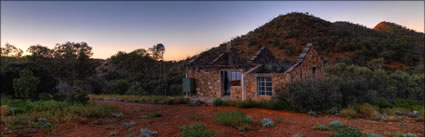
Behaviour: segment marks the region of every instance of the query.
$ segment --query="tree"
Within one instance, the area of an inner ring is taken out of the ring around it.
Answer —
[[[10,95],[14,95],[14,89],[13,85],[14,79],[20,78],[20,72],[24,70],[28,70],[31,71],[34,77],[38,77],[40,81],[36,89],[37,89],[34,94],[30,94],[31,99],[38,99],[38,94],[43,92],[47,93],[52,94],[56,93],[57,91],[56,87],[58,83],[56,79],[53,77],[51,72],[49,71],[44,67],[34,63],[28,62],[24,63],[11,63],[7,65],[4,69],[3,74],[3,78],[1,83],[2,93],[4,93]]]
[[[84,80],[95,73],[95,69],[98,64],[89,58],[93,55],[92,49],[87,43],[83,42],[77,43],[71,42],[67,42],[63,44],[57,44],[54,49],[53,55],[54,59],[54,66],[55,66],[53,71],[57,77],[61,80],[72,84],[74,80]]]
[[[38,57],[52,58],[53,56],[54,51],[53,50],[41,45],[37,44],[38,45],[33,45],[28,48],[27,51],[27,52],[31,53],[31,56]]]
[[[35,91],[37,90],[37,86],[40,82],[39,78],[32,75],[34,74],[30,71],[31,70],[26,69],[24,70],[23,70],[19,73],[20,77],[13,80],[13,87],[15,92],[15,96],[16,98],[20,98],[25,100],[27,99],[32,95],[36,94]]]
[[[20,49],[15,47],[15,46],[8,43],[6,43],[4,47],[1,48],[1,56],[16,57],[21,57],[23,53],[24,52]]]
[[[157,61],[159,61],[163,59],[163,57],[165,50],[165,46],[161,43],[159,43],[153,46],[153,47],[148,49],[151,53],[152,54],[152,58]]]

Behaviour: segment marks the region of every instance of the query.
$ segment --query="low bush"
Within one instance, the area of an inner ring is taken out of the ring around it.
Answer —
[[[326,125],[320,124],[315,124],[312,128],[313,130],[317,130],[326,131],[328,130],[328,127]]]
[[[369,133],[364,136],[366,137],[381,137],[383,136],[373,133]]]
[[[383,98],[379,98],[378,100],[377,98],[376,105],[380,108],[392,108],[393,106],[393,104],[388,101],[387,100]]]
[[[332,134],[331,137],[362,137],[363,135],[360,130],[361,129],[359,129],[352,127],[344,127],[336,131],[336,133]]]
[[[336,121],[332,121],[329,126],[331,129],[336,130],[340,129],[340,128],[344,127],[344,125],[341,121],[335,120]]]
[[[226,106],[231,105],[229,103],[224,101],[220,99],[217,99],[213,101],[213,106]]]
[[[9,112],[10,115],[1,120],[3,121],[8,128],[12,129],[31,128],[45,128],[49,129],[51,128],[55,128],[55,124],[60,123],[64,123],[73,122],[86,119],[87,118],[101,118],[105,117],[110,116],[111,113],[116,111],[118,109],[116,107],[103,105],[93,104],[73,104],[66,102],[60,102],[52,100],[44,101],[30,101],[2,99],[1,102],[2,105],[6,105],[12,108]],[[41,125],[36,122],[38,118],[48,118],[50,125]]]
[[[409,99],[396,99],[394,105],[396,107],[407,108],[411,110],[419,110],[419,109],[424,107],[425,105],[424,106],[423,102],[415,100]]]
[[[73,92],[67,95],[66,101],[71,103],[86,104],[89,100],[88,94],[87,92],[80,88],[74,88]]]
[[[246,114],[242,113],[244,112],[230,111],[221,111],[223,112],[218,112],[215,114],[215,118],[218,123],[222,125],[232,126],[233,127],[237,127],[244,126],[250,123],[250,121]]]
[[[378,114],[379,114],[378,109],[378,108],[367,103],[363,104],[359,106],[359,111],[361,114],[370,118]]]
[[[345,108],[340,111],[340,116],[347,118],[354,118],[358,117],[358,113],[356,112],[357,111],[351,108]]]
[[[182,131],[181,134],[182,137],[211,137],[216,135],[218,131],[210,130],[204,125],[202,124],[196,124],[194,125],[184,125],[180,127],[181,131]]]

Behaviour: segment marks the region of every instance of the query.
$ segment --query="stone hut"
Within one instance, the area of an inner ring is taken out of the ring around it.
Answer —
[[[249,59],[242,59],[238,57],[234,49],[229,44],[226,48],[225,51],[218,56],[211,55],[207,52],[202,53],[191,60],[187,66],[186,71],[186,77],[195,79],[196,91],[195,96],[201,97],[220,98],[229,98],[233,100],[255,100],[255,101],[271,99],[271,96],[275,95],[278,88],[286,88],[286,85],[302,80],[315,78],[319,79],[323,79],[324,71],[324,64],[319,55],[310,43],[307,44],[299,55],[296,62],[292,64],[286,63],[280,63],[266,47],[262,47],[254,56]]]

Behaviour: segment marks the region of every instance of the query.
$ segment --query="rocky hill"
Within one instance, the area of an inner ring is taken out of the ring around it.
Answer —
[[[394,24],[388,25],[377,25],[374,30],[361,25],[348,22],[330,22],[308,14],[300,13],[290,13],[285,15],[280,15],[269,22],[254,30],[233,39],[207,51],[209,55],[214,56],[223,52],[227,44],[231,44],[233,48],[237,49],[237,53],[239,57],[246,58],[252,57],[261,47],[267,47],[276,57],[284,62],[294,62],[298,54],[306,43],[313,43],[314,47],[319,51],[325,61],[333,64],[337,59],[348,55],[354,64],[365,65],[372,59],[379,58],[384,58],[387,64],[400,63],[404,65],[415,65],[424,60],[423,52],[418,52],[423,45],[423,38],[424,34],[412,31]],[[399,30],[400,34],[394,35],[393,30]],[[397,26],[396,29],[385,26]],[[416,51],[414,55],[408,51]]]

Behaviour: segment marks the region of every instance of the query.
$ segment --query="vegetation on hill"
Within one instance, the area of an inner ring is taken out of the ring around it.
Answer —
[[[374,30],[361,25],[348,22],[336,22],[332,23],[311,15],[302,13],[290,13],[288,14],[279,16],[258,28],[244,35],[235,38],[228,42],[235,48],[238,49],[239,56],[243,58],[250,58],[262,47],[266,47],[270,49],[277,58],[284,62],[294,62],[298,54],[306,43],[313,43],[314,47],[320,52],[323,59],[330,63],[334,63],[337,57],[342,57],[346,52],[351,57],[353,64],[365,66],[368,61],[377,58],[384,58],[387,64],[391,64],[395,62],[402,62],[410,66],[415,66],[425,57],[418,54],[409,54],[411,50],[415,49],[421,45],[417,43],[418,40],[423,41],[424,34],[415,32],[418,35],[405,35],[404,33],[400,35],[394,35]],[[224,48],[227,43],[223,44],[206,52],[214,54]],[[399,30],[406,30],[404,27]]]

